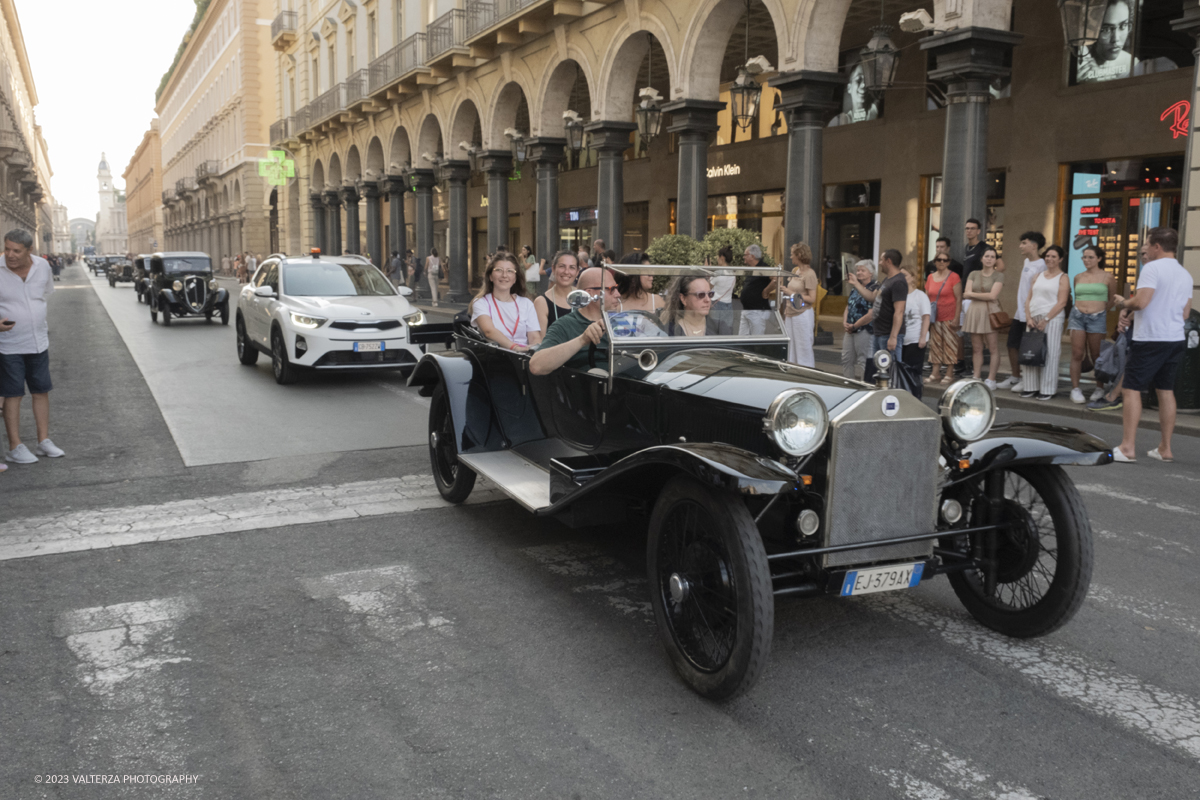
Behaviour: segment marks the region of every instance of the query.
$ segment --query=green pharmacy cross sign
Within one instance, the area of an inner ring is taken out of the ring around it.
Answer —
[[[258,172],[260,176],[265,178],[270,186],[283,186],[287,184],[288,179],[295,177],[295,163],[293,159],[289,158],[287,152],[282,150],[268,150],[268,158],[259,160],[258,167]]]

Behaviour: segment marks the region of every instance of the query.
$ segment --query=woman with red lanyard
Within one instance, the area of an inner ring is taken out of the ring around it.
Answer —
[[[524,266],[520,265],[513,254],[501,252],[493,256],[486,269],[482,287],[471,306],[471,321],[489,340],[507,349],[522,352],[541,342],[543,336],[533,302],[525,297],[525,281]]]

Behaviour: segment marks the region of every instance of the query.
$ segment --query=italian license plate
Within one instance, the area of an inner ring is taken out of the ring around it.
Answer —
[[[355,342],[353,346],[354,352],[383,352],[385,349],[385,342]]]
[[[915,587],[921,579],[924,563],[911,563],[899,565],[850,571],[846,574],[840,594],[844,596],[860,595]]]

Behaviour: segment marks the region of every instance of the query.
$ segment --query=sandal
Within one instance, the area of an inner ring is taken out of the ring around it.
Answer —
[[[953,376],[948,375],[944,378],[937,382],[941,385],[946,386],[953,382]]]

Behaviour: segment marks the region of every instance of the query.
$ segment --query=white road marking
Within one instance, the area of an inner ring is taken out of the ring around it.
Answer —
[[[1119,541],[1129,544],[1131,539],[1138,539],[1139,549],[1146,549],[1167,552],[1180,551],[1194,556],[1195,550],[1184,544],[1147,533],[1132,531],[1123,531],[1117,532],[1105,530],[1096,530],[1096,535],[1100,538]]]
[[[420,395],[403,387],[396,386],[382,381],[376,381],[375,385],[389,392],[418,404],[427,409],[431,406],[431,399]]]
[[[164,675],[164,666],[191,661],[173,637],[178,623],[196,609],[194,598],[179,596],[71,611],[59,616],[54,633],[63,638],[80,663],[74,669],[81,684],[100,701],[100,710],[89,714],[73,734],[81,765],[101,772],[185,773],[189,751],[186,715],[176,707],[180,696],[186,694],[186,687]]]
[[[919,731],[901,731],[902,737],[912,743],[910,751],[905,754],[906,770],[871,768],[873,772],[885,776],[893,789],[900,791],[911,800],[939,800],[965,796],[973,800],[1039,800],[1038,796],[1024,788],[996,780],[976,764],[947,750],[938,740],[921,741],[926,735]],[[928,775],[928,780],[917,777],[907,770],[920,771]]]
[[[573,542],[527,547],[520,551],[554,573],[566,577],[590,579],[588,583],[573,587],[573,592],[598,594],[612,607],[627,616],[636,616],[649,620],[653,619],[652,607],[647,598],[646,580],[639,578],[630,578],[627,569],[617,560],[605,555],[593,546]]]
[[[1200,627],[1195,622],[1197,615],[1171,603],[1152,599],[1131,597],[1119,594],[1105,587],[1098,586],[1094,583],[1089,587],[1088,601],[1133,614],[1158,625],[1177,628],[1200,638]]]
[[[71,512],[14,520],[0,524],[0,561],[4,560],[304,524],[369,517],[446,507],[429,475],[409,475],[403,477],[318,486],[268,490],[169,502],[160,504]],[[467,502],[473,504],[503,500],[504,494],[482,481]]]
[[[303,579],[302,582],[313,599],[338,598],[376,634],[390,638],[417,630],[430,629],[444,636],[453,635],[452,621],[429,611],[425,600],[417,588],[419,581],[416,572],[407,563],[391,566],[333,574],[317,578]]]
[[[1195,516],[1200,512],[1184,507],[1156,501],[1142,497],[1123,493],[1103,484],[1076,484],[1076,488],[1083,493],[1099,494],[1115,500],[1142,505],[1152,506],[1161,510]]]
[[[904,619],[938,633],[945,641],[1014,669],[1031,680],[1048,688],[1065,699],[1092,712],[1108,718],[1157,742],[1179,750],[1200,761],[1200,702],[1193,698],[1148,684],[1135,677],[1098,667],[1077,654],[1055,645],[1008,638],[963,619],[952,618],[925,608],[911,598],[881,596],[864,602],[877,605]]]

